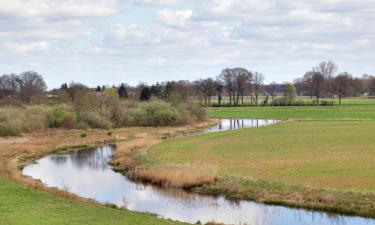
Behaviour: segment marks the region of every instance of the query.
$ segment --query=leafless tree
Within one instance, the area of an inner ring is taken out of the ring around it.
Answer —
[[[70,100],[70,101],[74,102],[76,99],[78,97],[83,95],[89,91],[89,88],[85,85],[80,83],[72,82],[69,85],[68,89],[66,91],[68,96]]]
[[[220,78],[223,82],[228,93],[229,97],[230,104],[235,101],[231,101],[234,100],[236,86],[235,83],[235,78],[232,70],[231,70],[227,68],[222,71],[220,75]]]
[[[273,101],[275,100],[276,92],[277,85],[276,82],[272,82],[269,86],[269,93],[271,96],[272,97],[272,101]]]
[[[313,79],[315,72],[311,71],[308,72],[304,74],[302,81],[304,90],[309,94],[311,99],[313,98],[314,92],[314,88]]]
[[[254,72],[253,78],[254,88],[255,104],[258,105],[258,98],[261,91],[261,86],[263,85],[264,79],[264,75],[258,72]]]
[[[235,82],[236,94],[236,99],[235,97],[234,102],[237,106],[239,104],[239,100],[241,97],[241,104],[243,104],[244,97],[246,86],[249,82],[251,83],[252,74],[247,69],[241,68],[234,68],[232,70]]]
[[[19,76],[15,74],[6,75],[6,74],[0,77],[0,96],[1,98],[5,97],[9,97],[14,98],[17,94],[19,91],[19,84],[18,79],[19,81]]]
[[[222,103],[222,97],[224,90],[224,86],[222,82],[218,77],[215,81],[215,88],[217,96],[218,104],[220,107]]]
[[[312,86],[315,92],[316,100],[317,100],[317,104],[319,104],[319,102],[325,79],[323,75],[319,72],[314,72],[312,78]]]
[[[315,72],[319,72],[326,80],[326,88],[332,99],[333,97],[335,92],[334,87],[334,77],[338,70],[338,68],[337,64],[330,60],[328,61],[324,61],[320,63],[319,64],[319,65],[313,68],[314,73]]]
[[[351,84],[353,79],[352,75],[347,72],[345,72],[340,74],[334,78],[334,83],[335,89],[337,93],[339,99],[339,103],[341,106],[342,97],[347,95],[350,93],[352,89]]]
[[[18,81],[20,89],[20,92],[21,98],[29,104],[32,98],[35,97],[40,96],[45,93],[46,89],[47,89],[46,84],[42,76],[36,72],[32,71],[28,71],[20,74]]]

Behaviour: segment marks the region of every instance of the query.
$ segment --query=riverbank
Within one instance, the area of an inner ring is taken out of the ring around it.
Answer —
[[[146,214],[133,213],[125,210],[111,209],[112,206],[107,207],[90,200],[84,199],[72,194],[52,188],[45,187],[41,182],[22,176],[20,170],[26,164],[31,162],[45,155],[75,149],[86,148],[111,143],[117,143],[118,147],[117,158],[121,159],[123,153],[130,149],[139,149],[156,144],[162,141],[176,136],[183,135],[216,123],[216,119],[202,124],[180,127],[136,128],[115,129],[109,132],[105,130],[86,130],[88,131],[54,129],[36,132],[17,137],[0,138],[0,179],[2,190],[2,200],[0,204],[0,215],[1,221],[7,221],[7,224],[58,224],[59,220],[63,221],[68,221],[68,224],[82,224],[82,219],[87,216],[94,220],[99,214],[101,218],[97,218],[96,222],[89,224],[134,224],[135,220],[139,224],[180,224],[170,221],[162,220]],[[23,212],[18,212],[17,202],[21,201],[25,196],[30,198],[24,200],[24,208]],[[67,208],[78,209],[75,213],[70,214],[71,210],[67,210]],[[35,214],[30,212],[31,209],[37,209],[38,213]],[[47,212],[49,207],[54,209],[52,214]],[[60,215],[56,215],[59,208],[61,210]],[[23,215],[22,219],[15,217],[18,215]],[[102,207],[103,213],[98,212]],[[6,202],[15,202],[10,205]],[[109,216],[114,218],[106,220]],[[44,204],[46,200],[48,204]],[[31,217],[31,214],[36,215]]]

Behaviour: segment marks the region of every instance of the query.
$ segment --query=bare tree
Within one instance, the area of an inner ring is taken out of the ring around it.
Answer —
[[[229,97],[230,105],[232,105],[232,100],[234,99],[235,85],[235,81],[233,71],[227,68],[222,71],[220,75],[220,78],[223,82],[228,93]]]
[[[309,94],[311,99],[313,98],[314,92],[314,86],[313,79],[315,72],[311,71],[307,72],[306,72],[302,79],[303,87],[304,90]]]
[[[236,91],[236,95],[235,104],[238,105],[240,97],[241,97],[241,103],[243,106],[244,95],[246,87],[246,85],[250,82],[251,82],[252,75],[247,69],[241,68],[233,68],[232,71],[234,76]]]
[[[222,82],[218,77],[215,81],[215,88],[217,96],[218,104],[220,107],[222,102],[222,97],[224,90],[224,86]]]
[[[83,84],[79,83],[71,82],[66,90],[68,97],[70,100],[70,101],[74,102],[75,101],[77,97],[79,97],[83,95],[89,91],[89,88]]]
[[[312,78],[312,86],[315,91],[316,101],[317,99],[317,104],[318,106],[319,102],[325,79],[323,75],[319,72],[314,72]]]
[[[271,96],[272,97],[272,101],[273,101],[275,100],[276,92],[277,85],[276,82],[272,82],[269,86],[269,93]]]
[[[36,72],[32,71],[28,71],[20,74],[18,81],[20,88],[20,94],[23,99],[29,104],[32,98],[35,97],[40,96],[45,93],[46,89],[47,89],[46,84],[42,76]]]
[[[0,77],[0,90],[1,98],[5,97],[9,97],[13,98],[16,97],[17,93],[18,93],[20,88],[19,83],[19,76],[15,74],[6,75],[6,74]]]
[[[258,72],[254,72],[253,78],[254,88],[255,104],[258,105],[258,100],[259,94],[261,91],[261,87],[264,81],[264,75]]]
[[[351,86],[352,80],[353,80],[352,75],[347,72],[345,72],[340,74],[334,78],[334,83],[335,89],[337,93],[339,99],[339,103],[341,106],[342,97],[347,95],[351,92],[352,88]]]
[[[321,73],[326,80],[326,88],[331,98],[335,97],[334,96],[335,91],[334,88],[334,77],[338,70],[338,68],[337,64],[330,60],[328,61],[324,61],[320,63],[318,63],[320,64],[312,69],[314,70],[312,71]]]

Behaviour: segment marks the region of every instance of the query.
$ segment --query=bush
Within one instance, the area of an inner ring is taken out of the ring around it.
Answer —
[[[58,106],[54,106],[48,120],[49,127],[59,128],[62,127],[69,129],[73,128],[77,121],[77,117],[76,113],[72,111],[72,110],[69,106],[65,105],[56,105]]]
[[[140,103],[138,108],[130,109],[129,112],[129,117],[130,125],[135,126],[158,126],[175,125],[181,123],[182,119],[180,114],[177,109],[173,107],[168,103],[161,101],[154,101],[148,102]]]
[[[51,112],[51,108],[50,106],[42,105],[35,105],[33,106],[29,106],[24,109],[25,118],[26,120],[24,130],[27,131],[31,131],[39,129],[43,129],[47,127],[48,125],[48,118]]]
[[[321,106],[333,106],[334,105],[334,101],[330,100],[332,101],[322,100],[320,103]]]
[[[0,136],[20,135],[23,132],[29,132],[38,129],[42,129],[46,127],[49,108],[48,106],[29,106],[24,108],[9,107],[5,107],[0,109]]]
[[[22,121],[16,119],[11,122],[9,121],[1,121],[0,124],[0,136],[13,136],[20,135],[22,132]]]
[[[113,127],[112,122],[107,119],[99,114],[100,113],[90,112],[85,112],[80,115],[79,120],[88,124],[89,126],[89,127],[93,128],[108,129]]]

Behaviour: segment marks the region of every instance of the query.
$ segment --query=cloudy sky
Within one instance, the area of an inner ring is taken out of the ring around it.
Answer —
[[[302,0],[298,1],[282,0],[74,0],[0,0],[0,74],[33,70],[40,72],[45,78],[49,87],[58,87],[62,82],[77,81],[90,85],[128,83],[134,85],[143,80],[148,83],[167,80],[188,80],[217,76],[224,67],[244,67],[262,72],[266,77],[266,81],[291,81],[305,72],[320,61],[331,59],[338,63],[341,71],[348,71],[358,76],[364,73],[375,74],[375,2],[371,0]]]

